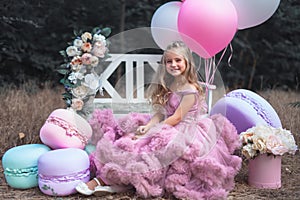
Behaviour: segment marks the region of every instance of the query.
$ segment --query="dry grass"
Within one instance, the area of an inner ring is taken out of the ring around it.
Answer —
[[[39,136],[39,130],[50,113],[55,109],[65,107],[63,100],[61,98],[62,88],[52,88],[46,84],[43,90],[37,89],[33,84],[26,84],[20,89],[9,87],[0,90],[1,107],[0,108],[0,131],[1,137],[0,142],[1,146],[0,151],[1,160],[5,151],[12,147],[23,144],[34,143],[40,143]],[[241,170],[236,179],[236,188],[229,194],[228,199],[257,199],[299,199],[300,193],[300,156],[298,151],[295,156],[285,155],[282,161],[282,187],[276,190],[258,189],[250,187],[247,183],[247,164],[245,161]],[[287,92],[276,90],[260,91],[258,93],[270,102],[280,117],[284,128],[290,129],[295,136],[296,143],[300,145],[300,108],[295,108],[288,106],[288,103],[295,102],[300,100],[300,96],[299,92]],[[3,174],[3,170],[1,166],[0,171],[0,199],[57,199],[57,198],[47,196],[41,193],[38,188],[23,190],[17,190],[9,187],[6,183]],[[110,195],[101,199],[139,199],[132,193],[126,193],[122,194]],[[58,199],[96,199],[95,197],[86,197],[77,194],[67,197],[62,197]],[[172,199],[171,197],[155,198],[158,199]]]

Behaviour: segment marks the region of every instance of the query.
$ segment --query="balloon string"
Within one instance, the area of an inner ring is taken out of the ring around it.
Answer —
[[[231,66],[231,64],[230,64],[233,54],[233,48],[231,42],[229,46],[230,46],[230,51],[231,49],[230,54],[230,55],[227,62],[230,68]]]
[[[215,63],[215,57],[213,57],[214,62],[212,63],[213,67],[212,66],[213,70],[212,74],[208,82],[209,83],[211,83],[209,84],[213,83],[215,74],[216,71],[227,50],[228,46],[227,45],[225,49],[224,49],[218,62],[216,66],[214,63]],[[229,44],[231,51],[231,52],[230,56],[228,60],[229,63],[228,63],[230,66],[230,61],[232,57],[233,51],[231,44],[230,42],[230,46]]]

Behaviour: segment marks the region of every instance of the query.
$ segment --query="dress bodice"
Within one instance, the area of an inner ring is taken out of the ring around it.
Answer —
[[[186,95],[190,94],[194,94],[196,98],[196,100],[194,104],[188,112],[187,116],[188,115],[191,116],[191,115],[195,116],[202,115],[206,113],[207,109],[206,102],[205,104],[204,98],[201,98],[197,90],[189,89],[187,90],[178,91],[170,93],[169,99],[167,103],[165,108],[166,110],[166,116],[168,117],[172,115],[176,110],[181,102],[182,98]]]

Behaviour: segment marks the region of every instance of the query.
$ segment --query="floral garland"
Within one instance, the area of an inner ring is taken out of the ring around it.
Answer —
[[[112,29],[108,28],[98,29],[100,28],[94,28],[91,32],[87,32],[75,34],[75,38],[71,44],[64,50],[60,51],[60,53],[64,58],[64,62],[57,71],[64,76],[60,81],[64,86],[66,92],[62,94],[67,107],[72,109],[78,112],[85,112],[83,110],[86,105],[85,104],[91,103],[89,97],[94,97],[98,90],[102,93],[101,76],[96,73],[97,69],[101,67],[100,61],[108,58],[108,51],[109,42],[106,38],[110,35]]]
[[[244,132],[240,133],[240,139],[243,145],[242,148],[242,155],[246,157],[246,159],[256,158],[255,157],[261,154],[267,154],[277,156],[281,156],[286,153],[293,154],[298,150],[298,148],[293,137],[292,133],[288,130],[281,128],[275,128],[270,126],[264,125],[258,125],[248,129]]]

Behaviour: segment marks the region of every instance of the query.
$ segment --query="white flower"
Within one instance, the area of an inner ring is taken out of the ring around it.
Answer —
[[[68,107],[73,107],[73,109],[79,110],[81,103],[79,100],[85,101],[89,95],[94,95],[98,90],[102,91],[101,78],[95,72],[99,66],[99,63],[105,56],[108,51],[106,37],[101,34],[94,34],[93,36],[91,32],[85,32],[73,40],[73,44],[67,47],[64,54],[62,54],[67,62],[64,66],[65,66],[67,77],[64,77],[64,83],[67,93],[70,94],[70,97],[66,98],[65,101]],[[84,102],[82,106],[86,106]]]
[[[81,38],[83,42],[89,42],[87,41],[92,39],[92,37],[91,33],[87,32],[83,33],[83,35],[82,33]]]
[[[92,90],[97,90],[99,87],[99,77],[94,74],[87,74],[86,76],[85,74],[84,82],[83,84],[88,87]]]
[[[243,142],[242,153],[246,158],[253,158],[259,154],[270,153],[274,155],[282,155],[285,153],[295,154],[298,148],[296,144],[293,136],[291,132],[287,130],[280,128],[276,128],[269,126],[258,125],[248,129],[244,132],[240,133],[240,140]]]
[[[80,86],[79,86],[75,88],[72,89],[72,93],[75,97],[80,98],[81,98],[85,97],[88,93],[88,88],[86,86],[82,85]]]
[[[68,48],[67,46],[66,52],[69,57],[71,57],[75,56],[80,55],[80,52],[76,46],[69,46]]]
[[[106,45],[106,40],[105,36],[104,36],[100,34],[94,34],[93,39],[94,42],[101,42],[105,47]]]
[[[83,41],[82,40],[77,38],[77,39],[74,40],[73,45],[78,48],[82,48],[81,47],[83,43]]]
[[[82,80],[84,77],[84,73],[82,73],[79,71],[80,72],[75,72],[75,77],[80,80]]]
[[[83,75],[87,73],[87,71],[86,66],[82,65],[78,73],[81,73]],[[81,77],[81,79],[82,79],[82,78]]]
[[[248,145],[243,146],[242,150],[242,154],[248,159],[253,158],[255,155],[256,157],[256,151],[254,150],[253,149],[251,145],[250,144],[246,144]]]
[[[68,76],[68,78],[72,83],[76,84],[77,83],[77,79],[76,74],[77,73],[73,72],[69,74],[71,75]]]
[[[98,65],[99,61],[98,57],[94,56],[93,55],[90,59],[91,63],[91,66],[96,67]]]
[[[254,137],[253,139],[253,143],[252,148],[255,150],[257,150],[261,152],[262,153],[266,153],[267,151],[266,140],[265,142],[264,138],[260,137]]]

